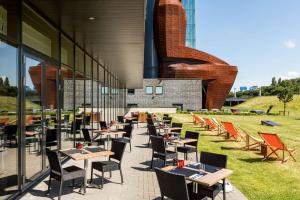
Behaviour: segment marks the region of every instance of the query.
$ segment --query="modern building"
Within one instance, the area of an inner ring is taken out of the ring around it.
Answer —
[[[69,0],[0,0],[0,7],[0,199],[14,198],[37,182],[48,171],[48,163],[46,159],[45,148],[57,149],[73,147],[80,139],[80,135],[76,134],[76,128],[78,124],[82,127],[97,127],[99,119],[109,122],[125,112],[126,98],[125,88],[141,88],[143,83],[144,43],[144,32],[145,0],[103,0],[93,1],[79,0],[75,1]]]
[[[145,34],[144,79],[143,88],[137,90],[135,94],[127,93],[127,107],[149,108],[158,107],[177,107],[178,103],[184,110],[198,110],[202,108],[213,109],[215,108],[220,109],[223,105],[236,77],[237,69],[235,66],[231,66],[224,61],[210,54],[194,49],[196,44],[195,31],[195,0],[166,0],[147,0],[147,12],[145,26],[146,29]],[[193,80],[197,80],[201,83],[198,88],[192,88],[196,92],[192,95],[188,95],[184,97],[191,104],[186,104],[184,100],[175,99],[169,94],[173,93],[173,88],[178,87],[177,94],[185,94],[186,90],[184,86],[193,84]],[[151,95],[140,95],[147,94],[149,88],[162,87],[162,85],[169,85],[163,89],[164,94],[161,94],[159,100],[155,100]],[[159,85],[153,85],[157,83],[162,83]],[[155,79],[160,81],[151,81]],[[177,85],[182,83],[182,86]]]

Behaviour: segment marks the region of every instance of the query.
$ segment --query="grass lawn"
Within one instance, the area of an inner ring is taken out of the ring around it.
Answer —
[[[289,200],[293,200],[300,199],[300,120],[294,117],[272,116],[252,116],[216,115],[217,120],[233,122],[253,135],[259,137],[256,132],[261,131],[280,134],[279,135],[288,147],[295,147],[298,151],[296,154],[297,163],[291,160],[283,164],[279,161],[262,161],[263,156],[257,151],[245,151],[238,149],[246,144],[243,142],[238,142],[224,141],[224,136],[213,136],[217,133],[210,131],[204,131],[201,129],[192,127],[193,125],[185,123],[183,133],[187,130],[197,130],[201,132],[200,140],[199,151],[209,151],[228,155],[229,160],[228,164],[228,168],[233,170],[234,174],[229,177],[230,181],[243,193],[250,199],[260,199],[264,200],[268,199]],[[183,122],[192,122],[192,118],[190,114],[172,114],[174,121]],[[272,120],[281,124],[279,127],[269,127],[260,125],[260,119],[267,119]]]

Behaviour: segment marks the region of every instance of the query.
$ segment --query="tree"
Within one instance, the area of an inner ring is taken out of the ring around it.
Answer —
[[[4,85],[5,87],[9,87],[10,85],[8,77],[5,77]]]
[[[1,76],[0,79],[0,87],[3,86],[3,80]]]
[[[287,103],[288,103],[293,100],[293,89],[290,83],[291,82],[286,81],[282,81],[280,84],[280,87],[279,85],[277,89],[278,93],[277,96],[279,100],[279,101],[283,102],[284,106],[284,116],[286,113],[286,107]]]
[[[271,84],[272,86],[276,86],[277,84],[276,78],[274,76],[272,79],[272,83]]]

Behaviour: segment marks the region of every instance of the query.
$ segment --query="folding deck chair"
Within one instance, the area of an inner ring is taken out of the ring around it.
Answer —
[[[217,126],[218,134],[218,135],[222,135],[222,134],[226,133],[226,132],[222,124],[215,118],[211,118],[212,122]]]
[[[228,139],[233,138],[236,142],[239,136],[239,134],[237,130],[231,122],[221,122],[226,132],[225,137],[225,139]]]
[[[243,129],[239,127],[238,127],[243,133],[245,137],[245,139],[246,145],[241,149],[247,150],[254,149],[258,147],[261,147],[263,144],[263,140],[260,139],[253,136]]]
[[[201,118],[204,120],[205,124],[206,131],[207,130],[213,130],[217,129],[217,126],[210,120],[212,119],[206,118]]]
[[[205,123],[203,119],[200,117],[194,114],[192,114],[194,123],[194,125],[199,127],[203,127],[204,123]]]
[[[267,148],[269,147],[271,151],[272,152],[267,155],[264,155],[264,160],[268,159],[271,155],[275,154],[277,158],[280,158],[278,154],[277,155],[277,151],[282,151],[282,163],[287,161],[290,157],[296,162],[296,160],[294,156],[296,152],[296,150],[291,148],[288,148],[281,140],[277,134],[265,133],[259,133],[260,136],[263,140]],[[289,156],[287,157],[285,157],[285,151],[288,152]]]

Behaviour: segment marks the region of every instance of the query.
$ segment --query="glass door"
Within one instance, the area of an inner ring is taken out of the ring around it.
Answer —
[[[30,55],[26,53],[24,57],[25,75],[24,95],[25,103],[25,131],[23,132],[25,140],[24,142],[25,146],[25,182],[31,181],[45,169],[47,165],[46,163],[45,148],[57,149],[58,145],[58,139],[57,128],[59,123],[58,120],[58,108],[57,110],[58,102],[58,67],[46,61]]]

